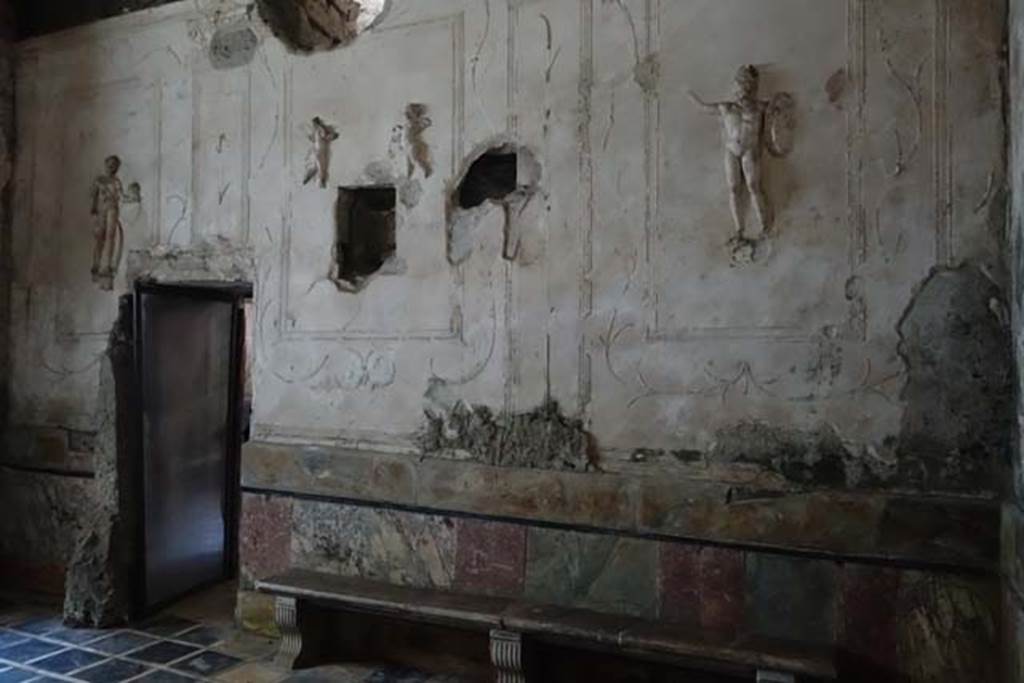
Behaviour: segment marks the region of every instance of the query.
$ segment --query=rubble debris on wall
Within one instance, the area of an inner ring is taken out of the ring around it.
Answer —
[[[424,455],[466,460],[499,466],[580,471],[596,469],[596,449],[581,420],[565,416],[557,402],[550,400],[532,411],[514,414],[496,413],[485,406],[472,406],[460,401],[446,411],[428,410],[426,423],[416,439]]]

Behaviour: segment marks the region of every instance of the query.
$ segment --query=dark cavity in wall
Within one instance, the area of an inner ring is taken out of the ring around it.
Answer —
[[[458,189],[458,204],[461,209],[470,209],[479,206],[488,200],[502,201],[517,189],[517,174],[518,158],[516,152],[499,149],[489,151],[474,161]]]
[[[364,7],[357,0],[257,0],[256,5],[261,18],[288,49],[303,54],[349,44],[359,34],[359,20]]]
[[[512,262],[519,258],[525,228],[521,215],[540,188],[541,166],[527,148],[502,140],[481,146],[469,159],[463,170],[450,185],[447,203],[447,253],[449,262],[453,265],[464,263],[473,253],[481,239],[477,234],[477,227],[492,206],[500,207],[504,214],[502,257]]]
[[[597,469],[596,447],[581,420],[564,415],[557,402],[550,400],[532,411],[520,413],[495,413],[485,406],[470,406],[462,401],[444,411],[428,411],[426,424],[418,436],[418,444],[425,455],[472,461],[496,466],[579,471]]]
[[[397,195],[395,187],[362,187],[358,188],[340,188],[336,208],[337,232],[335,250],[334,281],[359,288],[367,278],[381,270],[382,266],[395,256],[397,247],[396,238],[396,203]]]

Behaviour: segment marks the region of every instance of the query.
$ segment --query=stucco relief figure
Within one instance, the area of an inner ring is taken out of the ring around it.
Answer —
[[[771,101],[759,100],[760,73],[756,67],[747,64],[738,70],[736,77],[736,99],[717,102],[706,102],[693,92],[689,93],[691,99],[704,109],[719,116],[721,120],[725,153],[724,163],[730,198],[730,206],[737,234],[730,242],[735,260],[749,261],[754,259],[758,241],[770,234],[774,218],[773,209],[763,187],[764,167],[763,153],[766,148],[773,156],[784,157],[791,151],[794,125],[794,101],[788,93],[778,93]],[[754,215],[754,225],[748,225],[743,206],[744,188]]]
[[[121,209],[123,204],[137,204],[141,202],[141,190],[138,183],[132,183],[126,193],[118,175],[122,162],[116,155],[108,157],[105,161],[106,173],[98,177],[93,184],[91,202],[91,213],[95,223],[93,260],[91,272],[94,281],[99,283],[105,289],[111,289],[113,278],[119,267],[123,251],[124,236],[121,218]]]
[[[318,179],[321,188],[326,188],[328,183],[330,162],[331,144],[340,137],[336,128],[327,124],[319,117],[314,117],[312,121],[312,130],[308,138],[312,144],[307,162],[306,173],[302,184],[307,184],[314,179]]]

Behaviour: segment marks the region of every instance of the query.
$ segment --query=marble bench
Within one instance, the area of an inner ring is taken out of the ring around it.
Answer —
[[[498,683],[524,683],[528,680],[523,665],[524,642],[540,642],[615,653],[627,657],[656,661],[708,672],[723,672],[763,683],[791,683],[798,680],[835,680],[836,673],[831,651],[752,640],[738,640],[727,644],[713,643],[683,632],[678,625],[491,597],[460,594],[440,590],[413,588],[302,570],[295,570],[255,583],[258,591],[275,596],[275,617],[283,636],[276,662],[292,669],[304,646],[298,617],[304,603],[327,608],[473,630],[489,634],[491,659]]]

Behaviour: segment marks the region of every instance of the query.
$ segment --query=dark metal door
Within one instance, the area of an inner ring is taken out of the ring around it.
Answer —
[[[148,610],[207,584],[226,578],[230,568],[229,541],[232,513],[231,489],[232,403],[235,399],[236,299],[217,291],[183,288],[139,288],[138,293],[138,364],[142,402],[143,554],[143,607]]]

